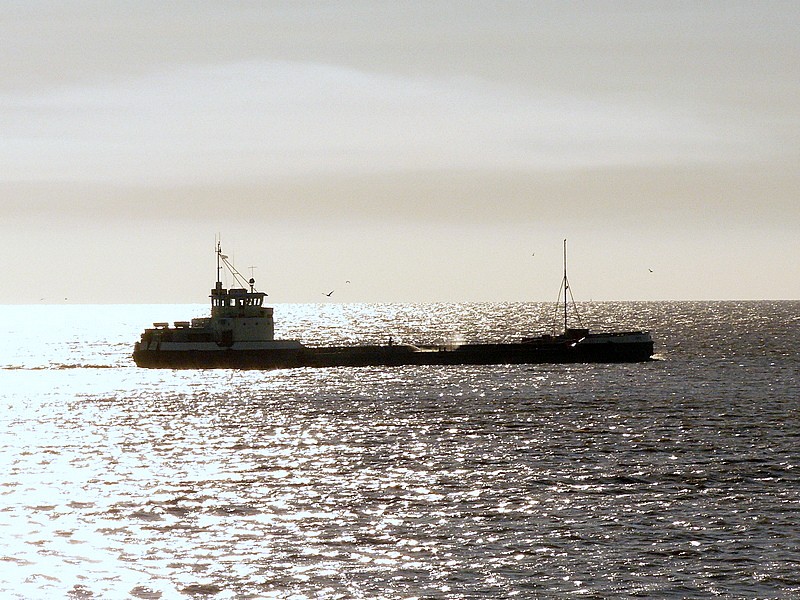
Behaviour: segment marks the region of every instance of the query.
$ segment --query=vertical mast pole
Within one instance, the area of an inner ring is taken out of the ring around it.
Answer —
[[[221,281],[221,267],[220,263],[221,251],[221,242],[217,241],[216,255],[217,263],[217,281],[218,285]],[[217,285],[218,289],[221,286]]]
[[[568,302],[567,298],[569,286],[567,276],[567,241],[565,238],[563,241],[564,269],[564,332],[566,336],[568,326]]]

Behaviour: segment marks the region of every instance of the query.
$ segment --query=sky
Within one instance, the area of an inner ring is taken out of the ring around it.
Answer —
[[[214,240],[273,302],[427,302],[556,300],[562,272],[562,240],[568,239],[570,285],[576,300],[800,299],[800,11],[792,1],[405,2],[87,1],[9,0],[0,9],[0,202],[0,222],[5,250],[0,303],[203,303],[215,279]]]

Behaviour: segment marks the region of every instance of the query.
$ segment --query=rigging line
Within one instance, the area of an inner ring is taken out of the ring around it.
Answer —
[[[233,265],[230,261],[227,256],[220,254],[220,257],[227,268],[231,274],[233,278],[235,283],[244,288],[247,288],[249,284],[247,282],[244,277]]]

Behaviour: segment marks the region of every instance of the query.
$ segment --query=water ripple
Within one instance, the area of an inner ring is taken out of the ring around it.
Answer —
[[[128,364],[121,348],[104,355],[101,330],[87,353],[19,354],[0,375],[4,427],[0,433],[5,479],[0,483],[1,587],[6,597],[285,598],[705,597],[709,596],[775,598],[800,595],[798,435],[798,358],[782,328],[798,303],[644,303],[636,306],[596,303],[586,307],[586,318],[635,321],[643,314],[654,323],[664,361],[640,365],[593,365],[331,369],[261,372],[178,372],[90,366]],[[436,307],[346,307],[337,319],[349,326],[363,316],[365,334],[400,317],[434,336],[453,331],[486,305]],[[539,306],[500,305],[506,337]],[[458,335],[484,335],[479,328]]]

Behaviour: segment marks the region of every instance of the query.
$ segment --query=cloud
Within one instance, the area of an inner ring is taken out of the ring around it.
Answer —
[[[412,77],[368,72],[328,64],[276,61],[254,61],[220,65],[188,66],[101,85],[63,87],[46,92],[0,95],[0,113],[6,132],[0,151],[7,177],[19,180],[67,180],[165,184],[205,181],[247,180],[332,172],[357,173],[423,169],[544,169],[715,161],[753,154],[760,141],[744,128],[731,128],[667,107],[638,104],[633,97],[624,99],[578,97],[521,87],[501,86],[475,78]]]

